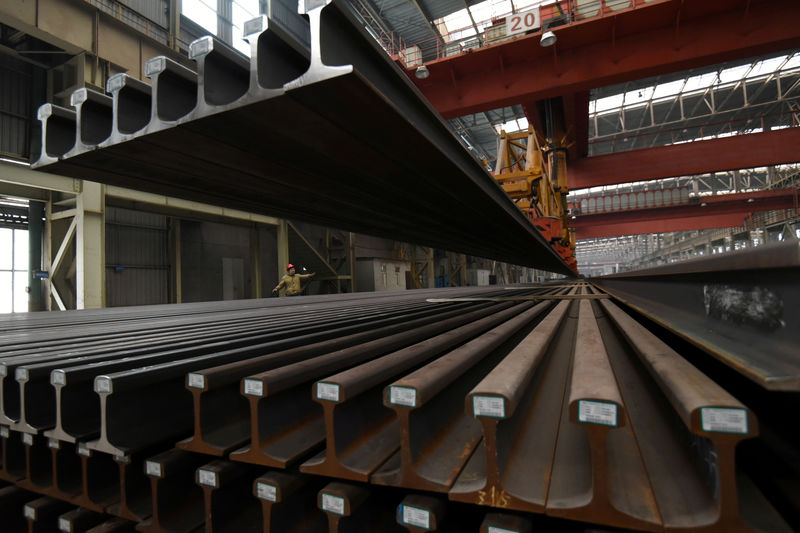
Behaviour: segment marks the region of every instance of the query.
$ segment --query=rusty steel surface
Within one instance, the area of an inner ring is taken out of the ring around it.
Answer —
[[[111,317],[92,325],[93,314],[43,319],[38,330],[15,319],[11,355],[0,359],[17,379],[18,419],[0,426],[0,483],[13,483],[13,490],[0,487],[0,513],[43,497],[66,506],[46,524],[27,518],[24,527],[48,528],[65,512],[108,530],[181,533],[232,531],[274,531],[283,533],[420,531],[525,533],[534,529],[575,531],[606,526],[642,531],[790,531],[786,506],[747,460],[775,439],[775,416],[763,410],[772,396],[758,397],[710,377],[685,358],[685,347],[669,345],[620,304],[585,281],[513,288],[466,288],[341,299],[316,297],[298,309],[295,302],[220,306],[213,314],[188,306],[187,318],[178,319],[179,307],[120,312],[116,321],[125,346],[112,358]],[[158,354],[181,353],[173,337],[200,335],[208,328],[208,349],[194,348],[176,360]],[[86,338],[72,337],[64,354],[48,338],[67,324],[80,326]],[[281,317],[289,308],[305,314],[311,330],[287,331]],[[797,458],[785,448],[770,457],[770,475]],[[173,317],[165,330],[151,333],[146,326],[156,317]],[[42,421],[47,411],[70,415],[48,430]],[[83,418],[95,425],[80,433],[64,420]],[[226,333],[242,346],[231,350],[223,346]],[[37,330],[43,334],[41,361],[36,359]],[[132,354],[146,343],[153,353]],[[244,335],[237,322],[257,330]],[[777,484],[789,488],[793,473]]]
[[[42,127],[42,152],[34,166],[56,173],[289,218],[293,218],[550,270],[572,275],[571,270],[506,195],[477,158],[464,148],[459,139],[356,19],[346,1],[329,1],[301,4],[301,14],[287,12],[280,18],[263,17],[248,22],[245,37],[251,44],[251,60],[211,37],[198,38],[190,47],[190,57],[196,61],[196,72],[160,56],[149,60],[144,68],[151,85],[139,83],[124,75],[110,78],[107,89],[111,97],[81,89],[72,96],[73,110],[46,103],[38,112]],[[287,21],[295,30],[285,31]]]
[[[592,281],[602,289],[652,320],[681,336],[766,389],[796,392],[800,390],[800,338],[797,333],[800,328],[800,285],[797,281],[800,270],[800,247],[796,240],[700,258],[690,261],[599,278]]]

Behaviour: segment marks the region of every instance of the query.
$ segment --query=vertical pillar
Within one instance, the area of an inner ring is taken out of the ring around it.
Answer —
[[[42,295],[42,281],[34,275],[37,270],[41,270],[42,262],[42,238],[43,232],[42,217],[44,210],[44,204],[41,202],[30,200],[28,210],[28,231],[29,251],[28,284],[29,288],[28,301],[28,311],[34,312],[44,310]]]
[[[434,260],[434,248],[428,248],[426,252],[426,261],[427,283],[428,288],[435,288],[435,276],[436,276]]]
[[[356,292],[356,264],[355,241],[355,233],[351,232],[349,234],[349,248],[348,257],[350,274],[351,278],[350,287],[350,292]]]
[[[288,222],[285,220],[280,220],[277,230],[277,244],[278,266],[278,278],[279,280],[285,271],[286,266],[289,262],[289,251]]]
[[[460,274],[460,281],[459,285],[464,288],[467,284],[467,259],[465,254],[459,254]]]
[[[222,41],[231,45],[233,44],[232,27],[232,22],[233,18],[232,9],[232,0],[217,0],[217,26],[218,30],[217,35]]]
[[[182,303],[182,251],[181,220],[178,218],[170,218],[172,250],[173,257],[172,262],[173,266],[171,300],[174,303]]]
[[[77,196],[76,221],[76,267],[77,309],[101,308],[105,306],[105,186],[92,182],[84,182],[82,193]]]
[[[263,298],[261,267],[261,254],[258,224],[254,224],[250,230],[250,249],[251,283],[251,296],[254,298]]]
[[[740,170],[734,170],[733,173],[733,188],[734,192],[739,192],[741,189],[741,177]]]

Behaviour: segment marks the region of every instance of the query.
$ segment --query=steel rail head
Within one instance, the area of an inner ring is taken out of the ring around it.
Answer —
[[[397,523],[404,527],[408,531],[412,533],[431,531],[437,531],[443,524],[447,511],[446,500],[432,496],[415,494],[406,496],[398,506],[396,517]]]
[[[30,492],[22,489],[14,485],[0,488],[0,520],[2,520],[3,527],[10,531],[23,531],[26,527],[26,520],[23,514],[23,509],[26,503],[35,499],[37,496]]]
[[[370,496],[371,492],[366,487],[350,484],[338,482],[331,482],[318,492],[317,508],[328,514],[329,518],[334,518],[349,517],[354,515],[366,503]]]
[[[252,497],[252,484],[255,474],[249,466],[222,460],[216,460],[198,468],[196,472],[195,482],[204,492],[204,501],[206,530],[213,531],[240,531],[252,528],[257,521],[260,506],[258,501]]]
[[[76,508],[59,516],[57,524],[59,531],[66,533],[73,533],[84,532],[104,522],[107,518],[104,514],[81,508]]]
[[[124,73],[120,73],[109,77],[106,86],[106,91],[112,95],[113,106],[112,136],[97,146],[100,148],[125,141],[144,129],[149,123],[152,111],[152,87],[148,84]]]
[[[569,399],[570,419],[573,423],[583,424],[587,431],[614,429],[625,425],[626,418],[624,404],[609,361],[591,304],[588,300],[581,300],[579,306],[578,335],[576,339],[575,355],[573,363],[573,370],[570,383]]]
[[[58,162],[60,158],[74,147],[76,135],[76,113],[72,110],[52,104],[46,103],[38,108],[37,117],[41,124],[41,150],[39,158],[31,164],[32,168],[36,168]]]
[[[508,354],[508,356],[469,393],[466,399],[466,411],[473,416],[480,418],[505,419],[513,416],[517,407],[541,361],[567,313],[570,306],[570,301],[561,301],[524,340]]]
[[[113,130],[114,115],[113,99],[105,94],[84,87],[75,90],[70,96],[70,105],[75,109],[76,117],[76,136],[74,145],[68,152],[64,154],[62,158],[69,158],[84,152],[92,150],[111,137]]]
[[[58,500],[50,497],[45,496],[29,502],[24,505],[23,513],[29,524],[29,531],[38,531],[41,529],[35,524],[40,523],[48,523],[52,524],[57,522],[57,517],[62,514],[70,510],[72,506],[70,503]]]
[[[313,507],[319,492],[325,482],[322,478],[281,472],[271,471],[255,479],[253,483],[253,495],[262,503],[263,533],[279,533],[292,530],[300,523],[307,524],[307,531],[323,531],[326,526],[326,518]]]
[[[149,458],[145,462],[145,473],[150,478],[152,502],[152,516],[138,525],[137,530],[148,533],[158,533],[172,530],[176,527],[183,531],[191,531],[202,526],[204,522],[203,509],[203,492],[194,482],[197,469],[208,461],[204,456],[179,450],[173,449]]]
[[[136,523],[120,517],[115,517],[108,519],[94,527],[85,531],[87,533],[132,533],[137,530],[136,527]]]
[[[479,533],[532,533],[533,527],[530,520],[521,516],[496,513],[488,513],[484,519],[480,527]]]
[[[198,78],[195,72],[164,56],[158,56],[148,60],[145,64],[145,76],[151,79],[152,93],[152,101],[150,121],[145,129],[138,132],[140,134],[150,133],[168,128],[173,126],[186,117],[197,107],[198,87]]]

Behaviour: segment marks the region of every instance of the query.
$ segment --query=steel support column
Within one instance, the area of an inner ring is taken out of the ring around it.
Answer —
[[[76,280],[77,294],[76,309],[101,308],[105,306],[105,208],[104,185],[91,182],[84,182],[82,193],[77,196],[76,217],[76,258],[77,276]]]

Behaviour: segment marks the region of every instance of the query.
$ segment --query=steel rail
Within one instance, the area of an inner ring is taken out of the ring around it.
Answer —
[[[403,498],[397,509],[396,517],[397,521],[404,529],[410,533],[422,533],[430,531],[437,531],[443,523],[447,513],[446,501],[440,497],[416,494],[412,494]]]
[[[152,517],[138,524],[137,529],[143,533],[188,533],[202,527],[204,520],[204,496],[202,490],[194,482],[197,469],[208,461],[204,456],[174,449],[149,458],[145,464],[146,474],[150,478],[152,501]]]
[[[319,492],[325,483],[322,479],[314,477],[281,472],[269,472],[256,479],[253,483],[253,494],[262,503],[263,533],[315,533],[319,531],[324,531],[327,526],[327,521],[324,515],[316,510],[315,503]]]
[[[433,321],[445,319],[475,308],[471,306],[438,311],[433,309],[405,315],[403,322],[382,326],[380,321],[372,322],[364,331],[347,334],[342,330],[343,337],[307,344],[291,349],[224,365],[205,369],[187,374],[185,387],[192,393],[194,409],[194,436],[176,445],[183,449],[213,455],[222,455],[246,444],[250,436],[249,403],[239,393],[240,381],[247,376],[370,341],[417,327]]]
[[[764,246],[691,260],[686,262],[599,278],[592,282],[619,300],[685,339],[768,390],[783,391],[800,391],[800,344],[796,333],[800,328],[800,315],[793,311],[800,308],[800,285],[796,282],[800,267],[800,245],[795,241]]]
[[[325,422],[323,409],[308,394],[309,387],[320,378],[403,348],[411,346],[510,307],[506,302],[442,320],[352,347],[343,349],[301,362],[246,377],[242,380],[241,391],[250,402],[251,441],[250,445],[230,455],[231,459],[270,466],[285,467],[322,446],[325,439]],[[452,338],[443,340],[445,347],[448,341],[453,342]]]
[[[0,422],[9,423],[13,429],[35,433],[54,426],[57,421],[58,390],[53,391],[50,383],[57,387],[67,384],[67,373],[72,377],[71,384],[77,384],[104,372],[113,372],[142,366],[212,354],[244,357],[271,349],[293,345],[301,340],[323,339],[338,335],[337,326],[364,328],[376,319],[393,317],[400,321],[407,310],[424,307],[424,304],[415,306],[354,309],[350,311],[332,310],[327,315],[322,311],[311,326],[297,326],[294,317],[280,319],[260,328],[247,324],[234,326],[218,333],[212,329],[206,333],[172,337],[167,341],[157,338],[132,349],[121,350],[112,342],[98,355],[71,356],[81,354],[77,351],[49,356],[20,356],[4,359],[2,370],[14,373],[20,400],[14,402],[14,385],[0,374]]]
[[[516,348],[466,395],[466,412],[482,423],[483,441],[471,458],[449,493],[451,499],[475,504],[490,505],[539,512],[544,511],[549,483],[548,473],[554,450],[569,358],[565,356],[571,348],[562,339],[571,339],[567,317],[572,303],[565,300],[556,306]],[[556,337],[563,327],[562,337]]]
[[[301,471],[316,474],[367,482],[374,471],[398,451],[401,441],[401,427],[394,413],[382,404],[384,389],[402,375],[429,363],[447,351],[477,337],[482,339],[492,336],[494,328],[498,328],[507,321],[512,323],[517,315],[527,306],[523,305],[506,309],[449,331],[326,378],[315,383],[314,400],[322,406],[325,425],[325,450],[300,466]]]
[[[13,485],[5,487],[0,487],[0,523],[10,531],[21,531],[25,529],[26,525],[26,521],[23,514],[23,510],[26,503],[33,500],[36,496],[16,486]]]
[[[550,306],[550,301],[533,305],[529,302],[517,305],[518,315],[477,338],[457,348],[386,387],[383,393],[383,404],[394,411],[401,430],[400,450],[369,478],[372,483],[444,492],[448,491],[471,454],[481,439],[480,425],[471,417],[465,416],[462,408],[464,395],[493,368],[519,334],[532,325]]]
[[[80,533],[91,529],[106,521],[107,517],[103,514],[86,509],[81,508],[77,508],[63,514],[58,517],[58,530],[67,533]]]
[[[252,497],[252,485],[256,476],[253,468],[248,465],[222,460],[215,460],[196,469],[195,481],[201,488],[203,492],[204,514],[204,529],[206,533],[219,533],[227,531],[246,531],[256,529],[259,521],[260,506],[257,500]]]
[[[252,58],[249,65],[227,47],[207,36],[192,43],[190,54],[197,63],[197,82],[191,82],[194,74],[159,57],[147,63],[152,82],[151,119],[147,126],[130,135],[112,135],[102,146],[66,156],[56,134],[44,135],[43,156],[34,164],[53,172],[154,191],[345,228],[358,228],[375,234],[556,271],[573,274],[472,154],[466,151],[448,127],[405,76],[358,23],[344,2],[337,0],[300,7],[309,20],[309,42],[276,30],[272,19],[261,18],[258,29],[249,21]],[[62,126],[42,111],[43,131]],[[166,98],[167,79],[184,84]],[[236,180],[219,181],[220,176],[235,176]],[[311,137],[326,138],[324,145]],[[396,149],[402,139],[402,154]]]

